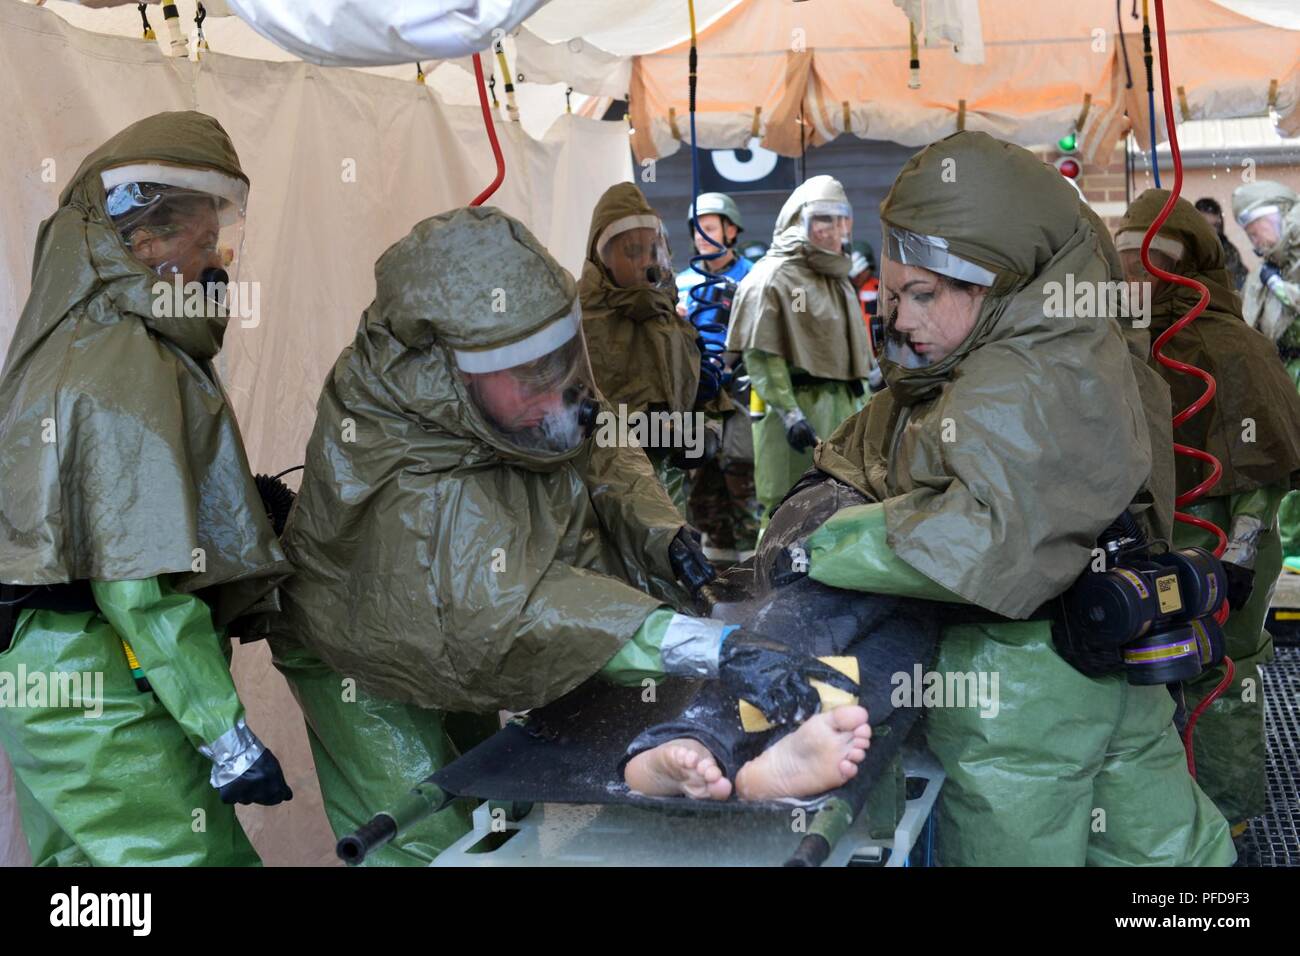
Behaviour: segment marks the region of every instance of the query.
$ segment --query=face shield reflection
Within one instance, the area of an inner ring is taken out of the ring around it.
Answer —
[[[597,249],[600,259],[616,285],[623,289],[659,287],[673,291],[675,287],[666,234],[661,221],[657,216],[647,214],[624,217],[610,224],[601,234],[597,242]]]
[[[580,311],[575,310],[525,339],[500,348],[481,350],[454,350],[455,362],[473,403],[502,445],[520,451],[550,455],[573,451],[593,430],[598,409],[594,384],[580,327]]]
[[[178,276],[183,284],[198,282],[207,286],[209,296],[222,299],[229,283],[237,282],[248,187],[243,181],[212,170],[172,167],[159,164],[143,164],[106,170],[101,176],[106,190],[106,209],[122,240],[133,256],[167,281]]]
[[[942,287],[942,276],[972,286],[991,287],[996,279],[995,273],[951,253],[945,239],[884,225],[879,297],[880,320],[873,333],[880,360],[907,369],[927,368],[950,354],[970,332],[979,308],[978,301],[969,297],[954,296],[950,288]]]
[[[1267,257],[1277,245],[1281,237],[1283,229],[1283,214],[1281,208],[1275,205],[1265,205],[1257,207],[1239,218],[1239,222],[1251,243],[1253,251],[1260,257]]]
[[[883,364],[887,362],[906,369],[922,368],[933,364],[933,359],[927,354],[913,348],[910,336],[898,328],[899,298],[886,284],[891,273],[890,260],[886,258],[883,264],[878,300],[878,315],[872,319],[871,336],[879,362]]]
[[[805,204],[801,211],[801,225],[810,243],[824,251],[849,255],[852,251],[852,207],[846,203],[824,200],[815,200]]]

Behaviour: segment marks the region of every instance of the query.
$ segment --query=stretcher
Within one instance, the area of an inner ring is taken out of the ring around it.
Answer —
[[[688,680],[667,680],[638,687],[618,687],[593,679],[551,704],[515,718],[500,731],[416,786],[408,795],[339,842],[339,857],[354,864],[408,826],[462,797],[486,801],[474,815],[474,830],[438,857],[437,865],[538,865],[605,864],[698,865],[728,863],[813,865],[869,859],[901,866],[911,858],[944,778],[936,763],[921,751],[904,747],[919,717],[919,708],[891,705],[892,675],[907,674],[934,649],[932,637],[882,639],[861,682],[860,700],[872,716],[873,742],[856,776],[837,790],[806,800],[756,801],[700,801],[679,797],[650,797],[630,791],[622,781],[620,765],[629,743],[645,728],[679,715],[698,687]],[[889,826],[894,824],[900,760],[905,774],[905,803],[899,823],[881,839],[881,827],[863,807],[888,805]]]

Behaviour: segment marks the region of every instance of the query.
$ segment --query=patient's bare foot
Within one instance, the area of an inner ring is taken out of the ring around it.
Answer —
[[[782,738],[753,760],[744,765],[737,773],[736,790],[740,799],[751,800],[813,796],[840,786],[855,776],[869,746],[871,733],[866,708],[854,705],[838,707],[830,711],[816,714],[793,732]]]
[[[668,742],[638,754],[629,761],[625,768],[625,781],[632,790],[650,796],[675,796],[682,795],[696,799],[725,800],[731,795],[732,783],[725,778],[709,750],[701,743],[693,739],[683,738]]]

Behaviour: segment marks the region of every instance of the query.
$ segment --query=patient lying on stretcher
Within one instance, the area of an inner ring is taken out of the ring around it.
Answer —
[[[775,514],[754,564],[754,597],[714,615],[823,659],[860,683],[858,699],[838,689],[819,684],[821,710],[797,727],[771,728],[757,711],[728,694],[717,682],[706,683],[678,717],[647,729],[630,744],[623,765],[624,780],[631,790],[651,796],[682,796],[698,799],[768,800],[811,797],[844,785],[856,775],[870,748],[873,722],[878,725],[892,713],[888,688],[892,675],[882,672],[881,661],[887,657],[897,665],[899,650],[916,652],[918,661],[933,651],[938,636],[938,620],[929,605],[904,599],[836,590],[806,578],[778,589],[770,582],[779,551],[808,534],[836,511],[866,501],[857,491],[832,479],[811,482],[806,478]]]

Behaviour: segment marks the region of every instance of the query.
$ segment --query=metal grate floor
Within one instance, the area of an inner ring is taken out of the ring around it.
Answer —
[[[1300,866],[1300,646],[1277,646],[1273,663],[1261,667],[1261,679],[1265,705],[1265,723],[1267,750],[1266,766],[1268,807],[1264,815],[1253,820],[1239,842],[1239,865],[1270,867]]]

